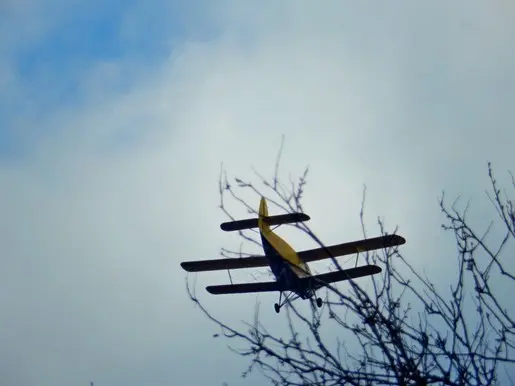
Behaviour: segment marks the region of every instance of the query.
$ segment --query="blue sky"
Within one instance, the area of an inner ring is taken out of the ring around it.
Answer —
[[[85,5],[76,4],[66,5],[58,2],[50,3],[47,8],[44,2],[36,5],[34,13],[18,10],[15,2],[5,18],[12,27],[12,36],[3,37],[3,62],[12,72],[18,93],[4,93],[0,110],[0,158],[22,156],[25,142],[16,134],[16,121],[21,115],[34,122],[45,118],[50,111],[69,108],[85,103],[84,78],[101,63],[110,63],[117,66],[115,74],[103,79],[107,83],[103,85],[105,92],[128,92],[133,85],[136,68],[150,72],[173,53],[174,47],[190,39],[199,40],[215,39],[219,33],[202,18],[202,2],[158,2],[115,1],[106,3],[95,2]],[[40,19],[50,19],[36,36],[23,30],[30,28],[21,23],[41,24]],[[35,125],[30,130],[30,136],[48,135]],[[19,28],[20,41],[15,39]]]
[[[8,2],[0,28],[0,204],[0,307],[6,317],[0,321],[0,356],[11,358],[0,370],[0,384],[70,385],[96,381],[95,385],[238,384],[246,363],[228,351],[224,341],[213,339],[218,330],[205,320],[187,299],[180,261],[217,257],[220,247],[238,248],[240,240],[219,231],[219,223],[227,220],[218,209],[218,178],[221,161],[232,175],[251,176],[253,166],[264,174],[271,174],[282,134],[286,135],[284,179],[310,165],[311,174],[304,204],[314,229],[327,244],[361,237],[358,217],[363,183],[367,185],[370,233],[378,215],[408,239],[403,251],[417,267],[440,279],[443,288],[452,277],[452,269],[441,271],[453,258],[453,239],[441,231],[437,200],[442,191],[472,199],[472,217],[480,221],[491,214],[485,195],[487,161],[492,161],[501,179],[513,168],[515,67],[513,6],[508,2],[428,2],[416,7],[402,2],[380,9],[365,2],[326,1],[323,6],[307,1],[262,2],[254,4],[238,1],[173,3],[140,1],[118,3],[28,0]],[[265,324],[283,328],[273,310],[274,295],[211,298],[202,287],[228,281],[224,273],[198,276],[197,287],[202,300],[224,320],[236,323],[251,318],[256,299],[261,300]],[[288,239],[295,248],[311,247],[310,242],[292,233]],[[251,273],[241,272],[240,281],[252,280]],[[247,384],[262,385],[262,379],[257,375]],[[248,196],[250,204],[260,202],[256,197]]]

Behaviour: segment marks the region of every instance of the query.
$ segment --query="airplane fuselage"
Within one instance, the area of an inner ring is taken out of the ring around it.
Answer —
[[[309,289],[305,288],[305,286],[301,285],[299,271],[297,268],[286,262],[265,237],[261,235],[264,252],[268,260],[270,268],[276,279],[282,291],[293,291],[303,299],[311,297]]]
[[[268,215],[268,210],[266,202],[263,197],[260,203],[259,218],[258,222],[264,253],[269,263],[270,268],[282,290],[294,292],[304,300],[313,296],[314,292],[302,285],[300,278],[310,276],[311,274],[309,268],[306,263],[302,261],[293,248],[285,241],[271,230],[269,225],[265,223],[262,219]]]

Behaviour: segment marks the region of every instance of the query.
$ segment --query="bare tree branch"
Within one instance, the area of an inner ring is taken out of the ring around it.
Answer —
[[[509,296],[502,296],[502,285],[513,287],[515,276],[505,258],[513,258],[513,242],[515,238],[515,207],[507,192],[500,189],[489,162],[488,170],[491,186],[487,195],[496,212],[497,222],[492,222],[483,233],[476,230],[467,218],[468,204],[459,211],[456,200],[449,208],[444,193],[438,202],[445,221],[441,227],[455,236],[457,253],[449,251],[449,265],[458,267],[458,273],[450,289],[439,288],[414,268],[396,247],[361,254],[360,258],[368,264],[379,264],[383,271],[365,281],[350,280],[345,293],[332,286],[325,288],[325,305],[320,311],[312,305],[307,309],[298,302],[287,305],[288,334],[283,337],[270,333],[262,320],[257,305],[253,320],[237,328],[215,317],[198,299],[188,283],[187,288],[191,298],[207,318],[220,327],[223,338],[243,346],[239,349],[231,348],[236,354],[248,358],[249,366],[243,373],[244,377],[254,371],[259,371],[275,385],[489,385],[500,384],[499,375],[504,372],[512,384],[515,360],[515,318]],[[256,210],[240,197],[240,190],[250,191],[258,197],[263,196],[278,210],[289,213],[302,211],[302,200],[307,183],[308,167],[296,180],[290,179],[287,186],[280,181],[279,168],[283,146],[282,141],[271,182],[254,170],[258,185],[235,177],[231,185],[225,172],[221,172],[219,181],[220,207],[230,220],[235,220],[225,208],[224,199],[227,194],[250,213],[256,214]],[[324,248],[323,243],[304,222],[288,225],[298,229]],[[504,227],[503,237],[497,245],[488,240],[493,224]],[[261,245],[259,239],[249,231],[239,231],[244,244]],[[364,186],[362,205],[359,216],[363,237],[368,237],[364,219],[366,191]],[[222,256],[245,256],[251,253],[222,249]],[[377,220],[380,235],[388,234],[384,221]],[[332,256],[331,261],[337,269],[342,269],[341,264]],[[515,189],[515,179],[511,173],[511,186]],[[333,332],[329,339],[327,331]]]

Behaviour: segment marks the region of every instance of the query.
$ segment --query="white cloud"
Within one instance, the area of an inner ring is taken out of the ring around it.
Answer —
[[[421,265],[450,257],[433,240],[441,238],[436,199],[442,188],[482,195],[486,162],[489,158],[502,169],[509,168],[513,113],[508,104],[513,98],[515,56],[507,51],[513,30],[504,11],[486,13],[484,5],[467,6],[380,7],[335,2],[325,7],[288,2],[251,8],[241,3],[227,3],[211,11],[209,22],[215,27],[225,27],[225,34],[212,41],[187,41],[165,62],[148,70],[124,61],[100,65],[83,76],[84,105],[47,112],[45,117],[29,123],[50,134],[32,144],[32,157],[15,166],[5,165],[0,170],[0,183],[4,191],[1,203],[2,307],[5,314],[1,346],[15,358],[3,376],[14,383],[71,384],[97,377],[106,380],[101,384],[140,384],[155,376],[155,383],[222,381],[234,376],[233,356],[225,357],[224,345],[212,346],[209,337],[215,331],[187,301],[180,261],[215,257],[221,245],[237,245],[234,235],[220,234],[218,224],[225,219],[218,210],[217,179],[222,160],[231,174],[248,175],[252,164],[265,173],[271,172],[282,133],[287,134],[283,170],[298,172],[307,164],[313,166],[305,202],[313,227],[328,244],[359,237],[358,218],[362,184],[368,184],[371,221],[383,214],[390,225],[399,224],[408,241],[405,249]],[[207,304],[235,321],[250,315],[254,297],[210,297],[202,295]],[[205,284],[226,281],[223,275],[207,274],[198,276],[199,293]],[[110,82],[129,70],[132,77],[122,94]],[[224,362],[200,372],[197,365],[216,358]],[[293,244],[301,248],[306,242],[293,236]]]

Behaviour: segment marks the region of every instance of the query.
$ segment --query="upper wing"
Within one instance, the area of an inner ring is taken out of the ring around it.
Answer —
[[[237,284],[221,285],[209,286],[205,289],[212,294],[236,294],[240,293],[261,292],[269,292],[278,291],[282,289],[277,282],[263,282],[259,283],[253,283]]]
[[[304,262],[308,262],[320,260],[328,258],[388,247],[404,244],[406,241],[403,237],[396,235],[388,235],[379,237],[360,240],[342,244],[308,250],[301,251],[297,253]],[[185,271],[192,272],[208,271],[247,268],[252,268],[269,266],[268,259],[262,255],[258,255],[241,258],[227,258],[186,262],[182,262],[181,265]]]
[[[373,275],[381,272],[382,270],[379,266],[373,265],[366,265],[364,266],[331,272],[318,275],[305,277],[300,279],[303,284],[308,287],[317,289],[327,284],[335,282],[348,280],[357,278],[367,276]]]
[[[372,250],[390,247],[403,244],[407,241],[402,237],[398,235],[387,235],[374,238],[365,239],[331,246],[312,249],[298,252],[299,257],[305,262],[315,261],[333,257],[347,255]]]
[[[249,256],[251,257],[239,258],[227,258],[208,260],[182,262],[181,265],[183,269],[189,272],[209,271],[230,269],[247,268],[269,266],[266,256]]]

